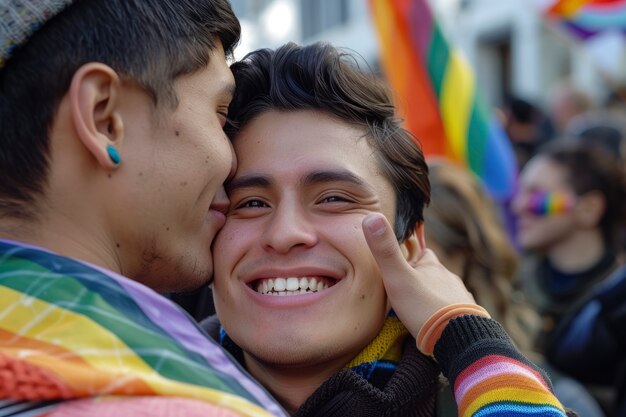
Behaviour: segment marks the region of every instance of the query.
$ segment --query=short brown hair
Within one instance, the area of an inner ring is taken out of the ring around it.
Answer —
[[[342,52],[327,43],[320,43],[304,46],[289,43],[275,50],[263,49],[252,52],[241,61],[231,66],[237,84],[235,95],[229,109],[229,122],[226,130],[232,137],[248,123],[265,112],[273,110],[284,111],[314,110],[323,112],[362,129],[369,144],[375,149],[378,162],[383,173],[393,186],[396,194],[396,212],[395,233],[399,241],[404,241],[423,220],[423,207],[429,202],[430,190],[427,166],[423,154],[410,133],[401,126],[401,122],[395,115],[395,108],[388,88],[382,81],[370,73],[360,69],[355,58],[347,52]]]

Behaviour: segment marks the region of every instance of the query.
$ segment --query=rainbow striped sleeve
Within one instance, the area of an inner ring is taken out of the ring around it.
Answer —
[[[550,417],[565,416],[566,412],[552,392],[550,381],[545,374],[521,354],[515,347],[506,333],[496,321],[482,317],[466,315],[451,320],[435,347],[435,356],[452,387],[459,411],[458,415],[464,417],[508,417],[541,416]]]

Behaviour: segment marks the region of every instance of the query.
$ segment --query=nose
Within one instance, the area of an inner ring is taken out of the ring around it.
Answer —
[[[279,205],[266,226],[262,238],[262,244],[268,250],[274,251],[281,254],[285,254],[296,248],[309,248],[314,246],[318,241],[318,235],[314,225],[311,221],[310,217],[303,208],[296,204],[284,205]]]
[[[218,189],[214,198],[209,208],[226,214],[229,208],[230,202],[228,197],[222,184]]]

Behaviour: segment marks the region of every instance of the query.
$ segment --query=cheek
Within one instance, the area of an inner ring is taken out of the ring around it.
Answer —
[[[212,247],[215,269],[215,278],[216,282],[223,279],[233,270],[235,259],[239,258],[239,254],[247,239],[247,234],[238,232],[238,228],[234,227],[231,220],[227,220],[225,226],[220,230],[215,239]]]

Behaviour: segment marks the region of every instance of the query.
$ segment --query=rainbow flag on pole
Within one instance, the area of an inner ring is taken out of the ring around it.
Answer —
[[[568,29],[574,36],[580,39],[585,40],[590,38],[601,32],[608,30],[616,30],[626,34],[626,0],[554,0],[545,7],[545,12],[548,17],[558,22]]]
[[[399,114],[405,119],[406,127],[418,138],[427,157],[437,155],[446,157],[470,169],[481,178],[493,197],[501,202],[512,195],[517,174],[517,167],[512,147],[501,127],[479,97],[473,72],[467,61],[446,40],[438,23],[434,18],[425,0],[369,0],[381,45],[381,60],[384,71],[394,91]]]

